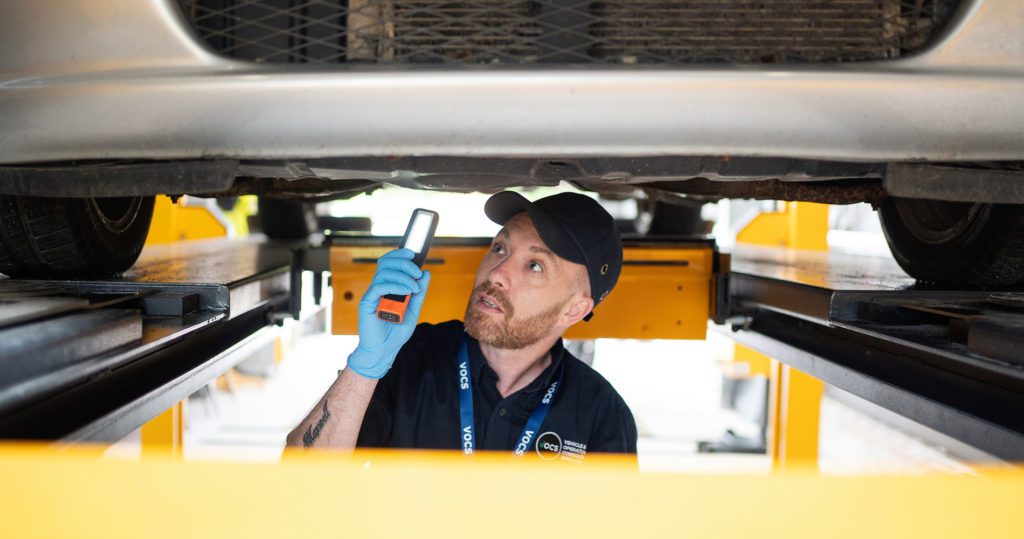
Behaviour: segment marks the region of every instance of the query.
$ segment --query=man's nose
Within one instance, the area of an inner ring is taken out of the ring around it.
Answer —
[[[503,259],[491,268],[488,274],[488,279],[496,288],[507,289],[509,284],[507,269],[507,265],[508,259]]]

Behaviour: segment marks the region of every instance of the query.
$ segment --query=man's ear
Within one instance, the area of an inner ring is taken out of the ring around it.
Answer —
[[[562,316],[565,326],[571,326],[578,322],[592,311],[594,303],[593,299],[582,294],[576,294],[567,305],[567,307],[563,312]]]

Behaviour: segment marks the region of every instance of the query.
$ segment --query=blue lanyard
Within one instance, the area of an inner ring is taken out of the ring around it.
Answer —
[[[467,341],[464,335],[461,341],[457,361],[457,375],[459,382],[459,397],[461,429],[460,434],[460,443],[464,453],[468,455],[473,453],[475,449],[475,435],[471,373]],[[528,420],[513,452],[516,456],[522,456],[530,447],[533,440],[551,408],[564,374],[564,358],[557,378],[551,383],[541,401],[535,409]]]

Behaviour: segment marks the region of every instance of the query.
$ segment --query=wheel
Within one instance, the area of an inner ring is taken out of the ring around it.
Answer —
[[[91,278],[115,276],[128,269],[138,258],[148,233],[153,210],[155,197],[91,198],[46,198],[11,196],[0,196],[0,273],[17,278]]]
[[[262,232],[270,239],[288,240],[305,239],[316,230],[317,220],[312,203],[294,200],[260,197],[259,199],[259,207],[257,215]]]
[[[645,236],[668,235],[684,235],[705,234],[704,223],[701,217],[701,203],[687,200],[682,201],[678,204],[670,204],[665,202],[648,199],[637,200],[637,216],[634,222],[634,229],[640,235]]]
[[[883,230],[895,259],[906,272],[916,279],[940,284],[986,286],[1008,286],[1024,281],[1024,207],[1016,205],[950,202],[911,199],[889,198],[879,206],[879,216]]]

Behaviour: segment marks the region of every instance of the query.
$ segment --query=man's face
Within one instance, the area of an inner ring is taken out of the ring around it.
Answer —
[[[567,261],[552,253],[540,238],[532,221],[526,213],[520,213],[508,221],[493,241],[488,253],[480,264],[464,319],[467,332],[480,342],[504,349],[523,349],[556,332],[560,334],[567,327],[589,312],[589,283],[584,266]],[[581,308],[587,312],[578,313]]]

